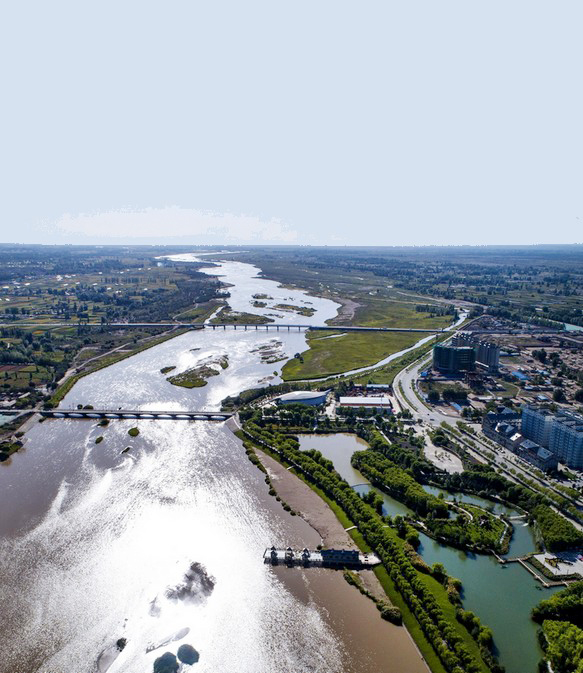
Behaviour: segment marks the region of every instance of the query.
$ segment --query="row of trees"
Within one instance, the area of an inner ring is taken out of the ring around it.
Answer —
[[[339,505],[363,535],[367,543],[375,550],[400,594],[420,625],[427,639],[447,671],[451,673],[478,673],[485,670],[478,654],[471,653],[459,630],[447,618],[435,595],[423,581],[404,550],[404,544],[397,536],[394,530],[385,527],[384,521],[372,507],[363,501],[353,489],[332,470],[318,462],[311,456],[299,450],[298,440],[280,432],[275,428],[261,427],[251,419],[245,425],[245,431],[255,440],[268,446],[320,488]],[[493,672],[503,670],[489,657]],[[481,647],[482,655],[487,657],[488,649]]]
[[[447,518],[449,514],[447,504],[442,500],[426,492],[413,476],[380,454],[372,451],[358,451],[353,454],[351,461],[352,465],[357,469],[374,485],[409,507],[422,517]]]
[[[543,626],[541,642],[546,658],[551,664],[554,673],[583,673],[583,597],[583,581],[574,583],[546,600],[541,601],[532,611],[532,618]],[[544,662],[541,667],[548,669]]]
[[[483,497],[490,497],[500,498],[530,513],[533,519],[537,523],[546,546],[551,551],[557,551],[577,547],[583,545],[583,534],[579,531],[567,520],[552,510],[547,496],[519,484],[512,483],[494,470],[490,465],[476,465],[461,473],[455,474],[440,473],[436,472],[433,476],[445,489],[455,492],[461,491],[475,493]]]

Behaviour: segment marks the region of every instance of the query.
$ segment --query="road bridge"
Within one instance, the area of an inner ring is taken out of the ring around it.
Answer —
[[[99,328],[106,329],[156,328],[173,329],[220,329],[225,330],[229,329],[246,331],[250,330],[303,331],[301,330],[358,332],[404,332],[429,334],[447,331],[443,328],[423,328],[385,327],[342,325],[323,325],[280,323],[182,323],[175,322],[137,323],[80,323],[62,322],[38,323],[14,321],[7,323],[0,323],[0,327],[11,327],[43,329],[65,327]]]
[[[103,409],[64,409],[59,408],[51,410],[39,410],[39,414],[46,418],[91,419],[162,419],[172,420],[224,421],[234,415],[229,412],[207,411],[163,411],[120,409],[115,410]]]

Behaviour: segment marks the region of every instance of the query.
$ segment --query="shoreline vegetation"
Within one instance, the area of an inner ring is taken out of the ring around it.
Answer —
[[[271,455],[312,487],[331,507],[346,528],[357,526],[349,532],[363,550],[374,550],[381,559],[386,576],[379,577],[393,604],[401,610],[403,620],[433,672],[469,673],[502,670],[491,653],[492,637],[490,630],[480,625],[476,617],[461,608],[459,594],[460,582],[448,576],[438,563],[432,569],[419,558],[408,540],[410,526],[392,528],[378,512],[378,504],[374,499],[364,500],[338,476],[330,462],[316,452],[302,452],[296,439],[290,433],[293,428],[282,428],[272,423],[268,425],[257,425],[258,415],[246,419],[243,430],[246,439]]]
[[[274,322],[274,320],[266,316],[250,313],[233,311],[229,306],[224,306],[215,317],[210,320],[210,324],[253,324],[264,324]]]
[[[166,333],[149,338],[130,350],[107,355],[97,360],[88,368],[73,374],[62,383],[56,390],[51,397],[45,404],[45,408],[52,408],[58,405],[78,380],[88,375],[98,371],[123,360],[185,333],[191,330],[178,328]]]
[[[574,583],[545,600],[541,601],[532,611],[531,616],[533,620],[542,626],[539,639],[544,653],[544,658],[539,666],[540,670],[548,670],[547,661],[552,666],[552,670],[558,673],[579,673],[583,668],[583,580]]]
[[[419,334],[411,333],[389,333],[343,332],[339,330],[327,334],[323,339],[321,333],[308,331],[307,336],[307,348],[285,364],[282,371],[282,378],[286,381],[313,379],[319,379],[375,364],[390,355],[413,345],[420,339]]]
[[[219,370],[210,365],[217,365],[223,370],[228,368],[229,364],[228,355],[224,355],[216,359],[211,360],[196,366],[188,369],[181,373],[167,378],[166,380],[173,385],[188,388],[202,387],[207,385],[207,379],[220,374]]]

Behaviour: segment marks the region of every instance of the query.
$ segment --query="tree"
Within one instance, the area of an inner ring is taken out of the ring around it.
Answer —
[[[553,400],[556,402],[563,402],[567,399],[566,398],[564,391],[560,388],[555,388],[553,392]]]
[[[575,401],[582,403],[583,403],[583,388],[579,388],[575,393],[574,397]]]
[[[434,403],[432,404],[438,403],[440,399],[440,395],[438,391],[436,390],[431,390],[428,394],[428,398],[429,402]]]

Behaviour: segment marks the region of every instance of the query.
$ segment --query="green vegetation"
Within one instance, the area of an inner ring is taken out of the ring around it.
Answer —
[[[481,508],[464,503],[452,509],[458,514],[446,520],[440,519],[429,519],[425,522],[428,528],[435,537],[445,540],[451,545],[464,548],[470,548],[480,551],[494,550],[501,553],[506,553],[511,529],[501,520]]]
[[[478,643],[456,617],[455,605],[451,604],[447,587],[450,583],[441,569],[437,568],[435,577],[428,576],[416,568],[411,561],[404,542],[393,527],[388,528],[373,506],[363,501],[353,489],[335,473],[329,462],[314,453],[302,452],[296,439],[280,430],[277,425],[269,424],[258,410],[245,424],[245,431],[252,440],[278,454],[281,460],[290,465],[307,480],[319,488],[344,512],[345,516],[357,526],[365,541],[380,557],[384,567],[408,609],[402,612],[405,624],[413,614],[419,628],[410,631],[425,651],[425,643],[429,642],[441,664],[433,670],[446,670],[452,673],[474,673],[500,670],[487,647]],[[391,596],[391,602],[400,607]]]
[[[579,581],[571,584],[566,588],[547,599],[540,602],[532,611],[532,617],[536,622],[541,623],[545,620],[552,620],[569,621],[575,623],[578,627],[583,627],[583,581]]]
[[[345,570],[343,575],[345,580],[351,585],[356,587],[360,593],[366,596],[372,600],[381,614],[382,618],[394,624],[398,625],[402,625],[402,615],[400,610],[396,607],[378,599],[365,588],[359,575],[355,572],[349,570]]]
[[[442,500],[426,492],[420,484],[407,472],[379,453],[372,451],[358,451],[353,454],[351,464],[357,469],[374,485],[409,507],[422,517],[430,517],[447,518],[449,514],[447,504]]]
[[[545,653],[545,658],[551,663],[554,673],[583,673],[583,607],[583,581],[575,582],[546,600],[541,601],[532,611],[532,618],[537,622],[542,624],[542,635],[541,644]]]
[[[21,441],[17,440],[18,441],[5,441],[0,443],[0,462],[6,461],[11,455],[19,450],[23,445]]]
[[[535,520],[547,547],[551,551],[558,551],[568,549],[572,549],[583,545],[583,533],[575,528],[573,524],[557,513],[546,504],[540,504],[532,510]]]
[[[287,362],[282,371],[282,378],[287,381],[300,379],[321,378],[358,368],[372,365],[391,354],[411,346],[419,339],[419,335],[414,333],[380,333],[352,332],[344,334],[340,331],[327,334],[323,338],[321,332],[310,331],[307,335],[309,349],[302,354],[302,359],[297,357]]]
[[[129,430],[128,431],[128,435],[132,437],[135,437],[139,435],[139,429],[136,427],[134,427]]]
[[[419,480],[426,480],[433,471],[420,462],[410,463],[412,454],[407,458],[403,453],[403,449],[395,445],[389,445],[376,430],[370,429],[365,433],[375,450],[355,452],[352,458],[352,465],[362,473],[373,485],[409,507],[421,518],[426,532],[455,546],[485,552],[492,549],[502,553],[505,549],[509,540],[511,529],[503,521],[480,508],[476,506],[464,504],[460,506],[451,504],[442,499],[427,493],[423,488]],[[392,454],[401,466],[387,458],[387,454]],[[450,508],[456,516],[450,514]]]
[[[160,372],[161,374],[165,374],[170,372],[176,369],[176,366],[166,366],[162,368],[161,367]]]
[[[310,317],[314,315],[315,311],[313,308],[304,306],[298,306],[289,304],[285,304],[277,304],[272,307],[273,309],[282,311],[293,312],[303,316]]]
[[[550,662],[555,673],[583,673],[583,630],[568,622],[546,620],[543,624],[543,631],[547,642],[546,649],[546,657]]]
[[[261,315],[243,312],[234,312],[228,307],[223,307],[219,313],[211,320],[211,323],[216,324],[259,324],[274,322],[271,318]]]
[[[207,379],[210,377],[219,375],[219,372],[215,369],[206,365],[200,365],[168,378],[167,381],[174,385],[189,388],[201,387],[207,385]]]
[[[95,440],[95,444],[98,444],[102,442],[104,438],[103,436],[98,436]]]
[[[547,548],[551,551],[580,547],[583,543],[583,534],[574,527],[572,523],[552,510],[549,504],[549,500],[546,494],[534,491],[522,485],[511,482],[494,470],[491,466],[483,465],[473,465],[470,469],[466,469],[463,473],[453,474],[436,473],[431,477],[440,483],[443,488],[452,492],[464,492],[475,493],[483,497],[492,497],[501,499],[528,512],[536,523]]]

